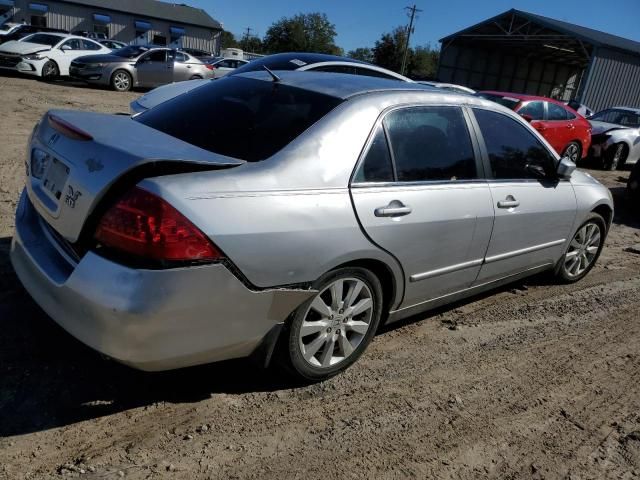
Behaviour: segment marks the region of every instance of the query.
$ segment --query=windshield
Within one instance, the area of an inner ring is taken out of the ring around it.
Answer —
[[[130,59],[136,58],[145,52],[149,50],[149,48],[140,46],[127,46],[117,50],[113,52],[113,56],[114,55]]]
[[[14,24],[3,24],[5,25],[0,25],[0,33],[6,33],[18,26]]]
[[[27,42],[37,44],[46,45],[52,47],[59,43],[64,38],[56,35],[40,33],[36,33],[25,37],[20,41]]]
[[[481,92],[476,94],[477,96],[493,101],[502,105],[512,110],[514,110],[521,100],[517,98],[510,97]]]
[[[191,91],[157,106],[135,117],[137,121],[191,144],[215,153],[252,162],[266,159],[282,149],[341,102],[338,98],[269,81],[237,77],[227,77]]]
[[[599,121],[631,127],[640,127],[640,114],[625,110],[612,109],[608,109],[597,113],[590,117],[589,120]]]

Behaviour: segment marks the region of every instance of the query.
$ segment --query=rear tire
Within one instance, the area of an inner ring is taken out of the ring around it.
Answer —
[[[198,75],[194,75],[189,79],[192,80],[198,80],[203,78],[202,76]]]
[[[576,141],[572,141],[566,146],[564,151],[562,155],[564,157],[569,157],[573,163],[577,164],[581,160],[582,156],[582,149],[580,143]]]
[[[110,83],[113,90],[120,92],[126,92],[132,89],[132,77],[127,71],[123,70],[116,70],[112,75]]]
[[[606,236],[606,224],[602,216],[596,213],[592,213],[582,225],[578,228],[564,254],[559,262],[556,275],[558,279],[564,283],[573,283],[578,281],[585,277],[593,267],[597,261],[602,250]]]
[[[352,267],[338,269],[324,275],[311,287],[319,292],[301,305],[293,314],[284,332],[282,341],[281,364],[294,376],[299,380],[310,382],[322,381],[342,372],[358,360],[373,338],[380,322],[383,303],[382,287],[378,278],[371,272],[363,268]]]
[[[49,60],[43,65],[42,72],[42,78],[47,81],[51,81],[55,79],[59,76],[59,68],[55,61]]]

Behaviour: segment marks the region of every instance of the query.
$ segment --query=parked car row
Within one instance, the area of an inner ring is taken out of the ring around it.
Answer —
[[[628,163],[636,163],[640,158],[640,109],[620,107],[607,109],[585,118],[570,105],[580,108],[585,107],[577,102],[564,103],[544,97],[502,92],[485,91],[477,93],[481,97],[492,100],[517,112],[545,137],[558,153],[569,157],[576,163],[588,157],[597,161],[604,168],[610,170],[621,168]]]

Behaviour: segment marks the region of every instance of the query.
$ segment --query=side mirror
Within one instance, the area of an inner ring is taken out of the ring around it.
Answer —
[[[526,120],[526,121],[530,123],[534,120],[532,116],[527,114],[521,114],[522,118]]]
[[[62,45],[60,49],[63,51],[66,51],[71,50],[71,47],[68,45]]]
[[[576,164],[567,157],[562,157],[558,165],[557,169],[557,173],[559,177],[567,179],[571,177],[572,174],[577,168]]]

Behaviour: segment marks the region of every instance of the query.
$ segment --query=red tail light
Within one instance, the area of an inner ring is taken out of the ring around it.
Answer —
[[[205,65],[207,69],[212,70],[216,69],[217,67],[215,65],[207,64]]]
[[[57,116],[49,113],[48,117],[48,121],[51,127],[60,133],[67,137],[75,140],[88,141],[94,140],[92,136],[86,132],[71,124]]]
[[[139,187],[135,187],[127,193],[103,215],[95,234],[96,240],[105,246],[117,249],[124,252],[149,259],[175,261],[205,260],[210,261],[222,258],[222,254],[202,232],[177,210],[163,199]]]

